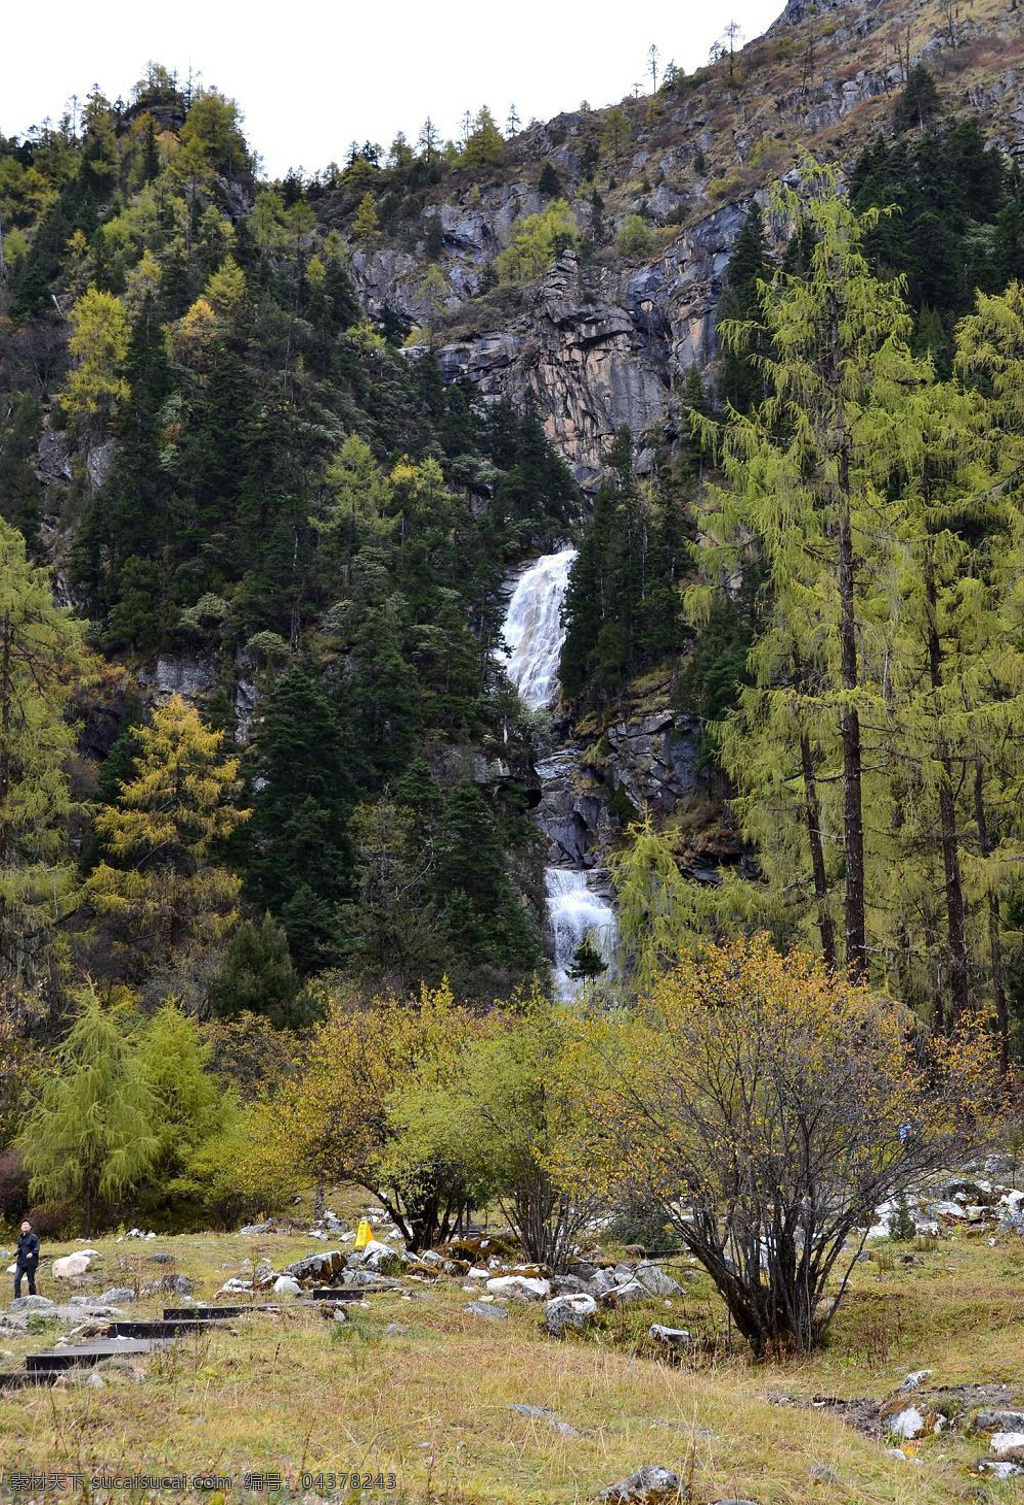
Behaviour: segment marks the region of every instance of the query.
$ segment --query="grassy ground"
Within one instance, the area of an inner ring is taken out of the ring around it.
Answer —
[[[687,1295],[629,1309],[592,1333],[557,1342],[540,1333],[541,1307],[522,1307],[503,1324],[472,1316],[457,1279],[374,1297],[340,1328],[308,1308],[246,1317],[224,1332],[188,1338],[145,1361],[142,1380],[126,1366],[105,1370],[102,1390],[76,1386],[0,1394],[0,1467],[10,1470],[213,1472],[234,1478],[227,1499],[257,1499],[239,1486],[245,1470],[276,1471],[286,1477],[332,1471],[394,1472],[398,1487],[380,1499],[473,1505],[568,1505],[652,1462],[679,1472],[694,1503],[739,1496],[767,1505],[931,1505],[1018,1499],[1013,1483],[992,1484],[971,1471],[985,1444],[951,1430],[915,1447],[909,1462],[888,1458],[885,1447],[824,1412],[772,1405],[770,1395],[883,1397],[912,1369],[932,1367],[935,1385],[998,1380],[1023,1388],[1024,1250],[1021,1241],[959,1237],[919,1248],[920,1265],[903,1266],[900,1247],[881,1246],[872,1265],[860,1265],[826,1351],[811,1361],[756,1367],[730,1342],[723,1314],[705,1279],[681,1262]],[[199,1297],[210,1297],[243,1260],[268,1256],[277,1268],[318,1246],[307,1237],[182,1236],[135,1244],[96,1240],[103,1259],[81,1288],[94,1291],[175,1270],[195,1278]],[[694,1356],[681,1368],[649,1355],[645,1330],[654,1321],[689,1327],[701,1337]],[[515,1403],[548,1408],[582,1435],[569,1437],[509,1409]],[[6,1369],[54,1336],[53,1328],[23,1340],[3,1339]],[[167,1297],[134,1303],[132,1315],[157,1314]],[[173,1267],[150,1262],[157,1250],[174,1254]],[[40,1290],[59,1296],[44,1267]],[[305,1492],[332,1494],[328,1481]]]

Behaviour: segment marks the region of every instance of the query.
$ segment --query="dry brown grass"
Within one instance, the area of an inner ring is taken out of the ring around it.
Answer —
[[[337,1332],[317,1313],[302,1309],[245,1318],[228,1331],[185,1339],[150,1361],[145,1382],[111,1371],[104,1390],[73,1388],[0,1394],[0,1465],[5,1469],[128,1469],[214,1471],[240,1479],[245,1470],[393,1470],[400,1482],[399,1500],[474,1505],[569,1505],[648,1462],[662,1462],[691,1481],[693,1502],[738,1495],[769,1505],[933,1505],[1013,1498],[1008,1486],[984,1485],[968,1469],[981,1449],[955,1432],[923,1443],[912,1463],[889,1459],[883,1447],[825,1413],[772,1406],[769,1393],[882,1397],[912,1368],[933,1367],[939,1384],[982,1379],[1020,1383],[1024,1308],[1024,1252],[1017,1240],[997,1246],[960,1238],[923,1253],[920,1268],[861,1266],[827,1351],[812,1360],[757,1368],[725,1340],[724,1316],[703,1276],[687,1274],[688,1294],[671,1302],[651,1302],[583,1339],[555,1342],[540,1334],[538,1308],[521,1309],[500,1326],[469,1315],[457,1281],[419,1287],[410,1296],[380,1295]],[[278,1266],[311,1248],[307,1238],[280,1235],[257,1239],[213,1235],[168,1239],[142,1246],[97,1242],[104,1256],[94,1289],[120,1278],[113,1259],[127,1249],[148,1277],[168,1267],[147,1263],[154,1248],[167,1249],[208,1297],[242,1259],[267,1253]],[[645,1328],[654,1320],[690,1326],[704,1338],[691,1367],[673,1367],[645,1356]],[[573,1438],[509,1411],[517,1403],[548,1407],[582,1434]],[[18,1352],[44,1345],[39,1337],[6,1345]],[[812,1478],[815,1467],[836,1474],[833,1484]],[[400,1337],[384,1334],[393,1320],[407,1329]],[[160,1303],[152,1299],[131,1309],[155,1313]]]

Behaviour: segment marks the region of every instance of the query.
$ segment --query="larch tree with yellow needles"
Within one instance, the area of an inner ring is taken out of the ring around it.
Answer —
[[[88,890],[97,911],[112,924],[116,948],[133,957],[138,968],[167,961],[183,947],[202,947],[223,937],[235,922],[241,881],[216,861],[216,844],[227,839],[249,815],[232,803],[238,786],[239,759],[222,755],[223,733],[206,727],[195,708],[177,694],[155,711],[150,725],[131,730],[136,750],[132,772],[122,784],[119,800],[96,815],[95,825],[108,854],[89,877]]]

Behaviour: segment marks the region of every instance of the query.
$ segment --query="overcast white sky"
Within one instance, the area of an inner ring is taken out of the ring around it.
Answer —
[[[99,4],[54,0],[43,6],[6,0],[0,36],[0,133],[18,136],[48,116],[56,121],[72,95],[82,99],[97,82],[109,98],[125,97],[150,58],[186,74],[190,68],[240,102],[249,138],[271,177],[301,165],[309,172],[343,158],[350,140],[376,140],[387,146],[399,129],[414,140],[428,113],[446,135],[455,135],[463,113],[488,103],[502,126],[513,102],[522,120],[545,119],[586,99],[595,107],[619,100],[644,78],[649,43],[688,70],[706,61],[709,48],[729,19],[738,21],[747,40],[759,35],[781,10],[785,0],[726,0],[724,5],[686,0],[647,0],[642,6],[607,0],[423,0],[364,0],[325,4],[303,0],[243,5],[214,0],[180,0],[154,5],[132,0],[100,0]]]

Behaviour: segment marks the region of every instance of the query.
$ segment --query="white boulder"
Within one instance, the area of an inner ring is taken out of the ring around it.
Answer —
[[[489,1278],[486,1284],[487,1291],[493,1295],[516,1301],[537,1301],[547,1299],[550,1295],[550,1282],[542,1278],[513,1275]]]
[[[54,1260],[51,1268],[53,1277],[60,1279],[71,1279],[84,1274],[89,1270],[92,1260],[92,1256],[84,1251],[74,1253],[64,1257]]]
[[[547,1303],[545,1317],[546,1332],[558,1338],[567,1327],[582,1327],[594,1316],[598,1309],[596,1300],[592,1295],[585,1293],[574,1293],[556,1297]]]

